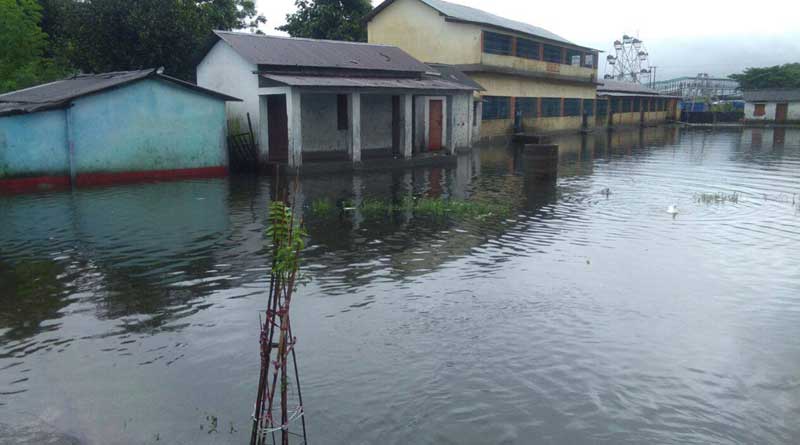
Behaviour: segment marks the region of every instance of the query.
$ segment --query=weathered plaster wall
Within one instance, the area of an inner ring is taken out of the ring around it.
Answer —
[[[558,74],[565,76],[580,78],[588,81],[592,81],[596,79],[596,70],[592,68],[555,63],[512,56],[485,53],[481,53],[481,64],[497,66],[532,72]],[[503,33],[511,35],[513,33]]]
[[[65,110],[55,110],[23,115],[0,117],[0,179],[33,176],[62,176],[69,175]]]
[[[398,46],[414,57],[425,62],[435,62],[453,64],[471,64],[480,62],[481,48],[481,28],[475,25],[448,22],[435,10],[417,0],[397,0],[368,23],[368,42]]]
[[[303,152],[312,152],[348,151],[347,129],[338,130],[337,94],[301,94],[302,110],[302,126]]]
[[[747,120],[762,121],[775,121],[777,102],[745,102],[745,117]],[[796,122],[800,121],[800,102],[788,102],[787,121],[792,121]],[[754,113],[756,103],[765,103],[765,114],[762,116],[755,116]]]
[[[236,52],[226,43],[220,40],[212,48],[197,67],[197,85],[238,98],[243,102],[227,102],[227,119],[237,121],[241,132],[247,131],[247,113],[250,112],[254,132],[257,136],[261,134],[259,126],[260,120],[259,115],[258,78],[253,72],[257,70],[256,65],[249,63]],[[232,126],[232,131],[236,129]]]
[[[383,149],[392,147],[392,95],[361,94],[361,137],[362,149]]]
[[[451,128],[451,134],[452,140],[451,145],[456,148],[470,147],[472,127],[471,129],[472,94],[458,94],[453,96],[452,107],[453,118]]]
[[[576,85],[525,78],[516,76],[502,75],[487,73],[474,73],[469,76],[487,90],[481,93],[486,96],[536,97],[546,97],[596,99],[596,89],[594,85]]]
[[[226,166],[228,161],[225,146],[225,102],[164,81],[148,79],[119,88],[76,100],[72,109],[71,131],[75,146],[75,167],[78,174],[181,169]]]

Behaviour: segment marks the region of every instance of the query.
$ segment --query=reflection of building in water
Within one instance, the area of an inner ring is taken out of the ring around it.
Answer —
[[[754,148],[772,148],[795,147],[800,146],[800,129],[786,128],[746,128],[742,129],[741,138],[741,144],[745,146],[750,146]]]

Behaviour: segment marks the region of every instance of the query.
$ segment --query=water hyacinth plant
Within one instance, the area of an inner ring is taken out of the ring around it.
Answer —
[[[411,213],[416,216],[421,216],[439,218],[449,217],[458,218],[484,218],[492,216],[507,217],[511,212],[511,205],[499,202],[491,203],[433,197],[405,197],[397,201],[369,198],[361,200],[358,204],[348,201],[341,201],[335,205],[331,202],[324,199],[317,199],[312,202],[310,208],[312,215],[319,218],[331,216],[335,210],[344,213],[358,210],[364,218],[372,218],[387,217],[395,213]]]
[[[695,202],[703,204],[718,204],[731,203],[735,204],[739,202],[740,196],[739,192],[728,193],[720,192],[715,193],[702,193],[695,195]]]

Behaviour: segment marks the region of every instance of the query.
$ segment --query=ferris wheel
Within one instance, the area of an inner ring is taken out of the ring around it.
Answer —
[[[615,55],[607,55],[607,63],[610,67],[611,73],[606,74],[604,78],[643,84],[649,84],[653,70],[649,61],[649,55],[641,39],[624,34],[621,40],[615,40],[614,45]]]

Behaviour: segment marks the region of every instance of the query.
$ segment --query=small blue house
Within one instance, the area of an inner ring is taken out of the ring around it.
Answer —
[[[45,185],[56,186],[93,184],[144,179],[166,179],[178,177],[224,175],[227,171],[226,132],[226,101],[240,100],[162,74],[154,69],[135,71],[82,75],[26,89],[0,95],[0,190],[13,190]]]

